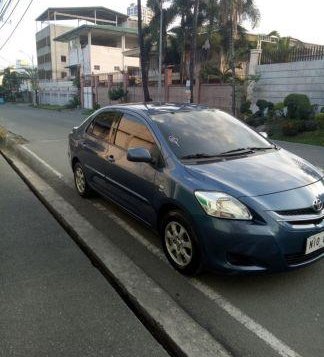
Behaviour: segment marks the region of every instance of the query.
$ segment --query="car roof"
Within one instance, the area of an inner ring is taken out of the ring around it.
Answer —
[[[182,111],[192,111],[197,110],[208,109],[208,106],[198,104],[180,103],[159,103],[151,102],[149,103],[134,103],[120,104],[110,105],[103,108],[104,109],[112,109],[114,108],[119,109],[128,109],[132,110],[136,112],[141,112],[149,115],[153,115],[167,113],[172,113]]]

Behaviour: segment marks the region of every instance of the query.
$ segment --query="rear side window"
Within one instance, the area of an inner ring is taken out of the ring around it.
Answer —
[[[121,116],[121,114],[117,112],[107,111],[106,112],[102,112],[98,114],[89,126],[87,130],[87,133],[96,137],[100,139],[108,141],[111,129],[115,121],[119,120]]]
[[[156,146],[154,139],[151,133],[145,124],[130,116],[126,114],[124,114],[119,123],[115,138],[114,144],[124,149],[142,147],[152,151]]]

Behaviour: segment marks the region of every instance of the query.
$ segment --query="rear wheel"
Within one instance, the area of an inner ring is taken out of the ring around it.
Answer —
[[[78,161],[74,166],[73,170],[74,172],[74,180],[76,189],[80,196],[84,197],[88,197],[91,195],[92,191],[87,182],[86,179],[82,165]]]
[[[172,266],[180,272],[186,275],[197,275],[202,269],[201,252],[198,239],[189,221],[183,213],[179,211],[171,211],[166,216],[162,224],[162,232],[163,246],[165,254]]]

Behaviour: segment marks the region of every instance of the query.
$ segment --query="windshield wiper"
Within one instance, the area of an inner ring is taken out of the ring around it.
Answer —
[[[192,159],[196,159],[211,158],[216,157],[219,155],[215,155],[203,153],[194,153],[196,154],[191,154],[180,157],[184,160],[189,159],[187,160]]]
[[[267,150],[276,148],[273,146],[269,147],[253,147],[239,148],[232,150],[227,151],[219,154],[219,156],[224,156],[239,155],[248,153],[252,153],[255,151]]]
[[[274,146],[270,146],[272,147],[249,147],[248,149],[255,151],[260,150],[265,150],[276,149],[276,147]]]

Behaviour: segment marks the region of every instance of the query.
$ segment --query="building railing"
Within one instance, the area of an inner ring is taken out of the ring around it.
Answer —
[[[324,59],[324,46],[312,46],[310,47],[292,47],[281,49],[263,49],[261,57],[261,64],[289,63],[290,62],[312,61]]]

